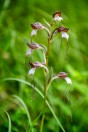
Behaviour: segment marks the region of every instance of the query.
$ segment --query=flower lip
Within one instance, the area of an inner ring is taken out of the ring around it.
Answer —
[[[58,30],[57,28],[58,32],[66,32],[70,29],[68,28],[66,28],[62,26],[63,27],[59,27]]]
[[[43,25],[41,23],[37,22],[33,24],[31,24],[31,27],[34,29],[39,29],[43,28]]]
[[[53,18],[57,17],[57,16],[61,17],[61,11],[57,11],[53,14]]]
[[[69,73],[62,72],[61,71],[58,75],[59,78],[63,79],[68,76]]]

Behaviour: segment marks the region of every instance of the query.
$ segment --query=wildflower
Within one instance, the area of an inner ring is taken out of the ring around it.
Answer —
[[[58,74],[53,76],[52,80],[59,78],[61,79],[65,79],[67,83],[68,84],[72,84],[72,82],[70,78],[68,77],[68,73],[62,72],[61,72]]]
[[[26,55],[30,55],[31,54],[33,50],[38,49],[44,49],[42,50],[46,51],[46,47],[40,44],[34,43],[30,43],[32,44],[27,44],[30,49],[26,52]]]
[[[53,18],[56,22],[56,20],[61,21],[64,19],[61,17],[61,12],[60,11],[56,11],[53,15]]]
[[[41,67],[45,69],[46,71],[47,72],[48,72],[48,68],[42,63],[38,62],[34,62],[34,63],[29,62],[29,63],[31,67],[31,68],[28,73],[28,75],[34,75],[36,69],[41,68]]]
[[[45,29],[48,31],[49,34],[49,32],[48,28],[47,28],[39,22],[35,22],[37,23],[31,24],[31,25],[33,29],[31,33],[31,36],[36,35],[38,30]]]
[[[70,28],[60,27],[58,28],[57,28],[52,32],[51,39],[53,36],[54,35],[58,34],[56,33],[61,33],[62,37],[62,38],[66,38],[68,42],[69,36],[67,33],[69,29]]]
[[[69,29],[70,28],[60,27],[58,28],[58,32],[62,34],[62,38],[66,38],[68,40],[69,39],[69,35],[67,33]]]

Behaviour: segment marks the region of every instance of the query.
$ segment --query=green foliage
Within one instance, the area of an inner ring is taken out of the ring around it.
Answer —
[[[8,127],[8,132],[11,132],[11,120],[9,115],[5,110],[5,112],[7,115],[9,124]]]
[[[73,82],[72,87],[66,87],[66,83],[60,80],[53,82],[49,90],[48,98],[49,104],[47,101],[46,117],[44,127],[44,132],[52,131],[53,132],[60,132],[61,130],[59,120],[67,132],[84,132],[88,131],[88,117],[87,119],[88,111],[88,48],[87,44],[88,24],[87,9],[88,1],[86,0],[82,1],[78,0],[71,1],[71,0],[64,1],[58,0],[53,1],[49,0],[48,2],[45,0],[14,0],[0,0],[0,107],[9,113],[8,118],[8,122],[6,116],[3,112],[0,115],[0,131],[4,132],[8,131],[8,126],[11,127],[12,132],[17,132],[21,131],[24,132],[28,129],[29,131],[29,124],[28,120],[26,116],[27,112],[23,109],[19,108],[17,104],[17,100],[15,100],[12,97],[13,94],[24,100],[28,110],[30,112],[31,122],[35,121],[33,125],[33,131],[37,132],[40,124],[41,117],[41,113],[43,102],[42,104],[43,98],[42,100],[43,84],[42,80],[43,78],[42,74],[42,69],[36,71],[36,76],[33,81],[33,78],[28,78],[27,73],[28,75],[29,64],[27,63],[29,59],[37,60],[37,57],[42,61],[41,51],[34,51],[36,55],[32,58],[26,58],[25,55],[27,49],[26,42],[30,42],[30,36],[31,30],[30,24],[34,22],[39,21],[42,23],[47,24],[43,19],[44,17],[46,21],[50,22],[52,15],[56,10],[62,10],[62,15],[65,20],[63,24],[69,28],[69,34],[70,38],[68,42],[68,48],[64,39],[62,46],[60,53],[59,54],[60,40],[60,35],[57,35],[53,41],[50,56],[49,65],[54,68],[54,73],[60,72],[61,70],[68,72]],[[42,30],[38,33],[38,37],[33,38],[36,42],[47,45],[46,33],[42,34]],[[20,81],[1,81],[5,78],[18,78],[32,84],[35,79],[35,84],[34,88],[25,84]],[[66,46],[67,48],[67,55],[65,58],[66,52]],[[9,123],[11,118],[11,124]],[[58,23],[55,24],[58,26]],[[35,88],[38,87],[38,89]]]

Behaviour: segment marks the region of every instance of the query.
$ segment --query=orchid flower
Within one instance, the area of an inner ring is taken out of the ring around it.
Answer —
[[[31,24],[31,25],[33,29],[31,33],[31,36],[36,35],[38,30],[45,29],[46,29],[49,34],[49,31],[47,27],[43,25],[39,22],[35,22],[37,23]]]
[[[72,84],[72,82],[70,78],[68,77],[68,73],[62,72],[61,72],[58,74],[53,76],[52,80],[60,78],[61,79],[62,79],[66,80],[67,84]]]
[[[31,63],[32,62],[29,63],[31,67],[32,68],[28,71],[28,75],[34,75],[34,74],[36,70],[37,69],[42,67],[43,68],[47,71],[45,72],[48,72],[48,68],[42,63],[38,62]]]
[[[54,35],[58,34],[56,33],[61,33],[62,38],[68,39],[67,40],[68,42],[69,36],[67,33],[69,29],[70,28],[60,27],[58,28],[57,28],[52,32],[51,39],[53,36]]]
[[[46,50],[46,47],[41,44],[33,43],[29,44],[27,44],[30,49],[26,52],[26,55],[28,55],[32,54],[32,51],[36,49],[43,49],[46,53],[47,48]]]
[[[67,32],[69,29],[70,28],[60,27],[58,28],[58,32],[62,34],[62,38],[66,38],[68,42],[69,36],[67,33]]]
[[[60,11],[56,11],[53,15],[53,17],[54,21],[59,20],[57,21],[62,21],[63,19],[61,16],[61,12]]]

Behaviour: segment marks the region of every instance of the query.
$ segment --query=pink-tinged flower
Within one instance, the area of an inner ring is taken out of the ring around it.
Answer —
[[[61,72],[58,74],[53,76],[52,80],[60,78],[61,79],[65,79],[67,83],[68,84],[72,84],[72,82],[70,78],[68,77],[68,73],[62,72]]]
[[[40,44],[34,43],[30,43],[32,44],[27,44],[30,49],[26,52],[26,55],[30,55],[31,54],[33,50],[40,49],[44,50],[45,51],[46,51],[46,47]]]
[[[38,62],[31,63],[32,62],[29,63],[31,67],[32,68],[28,71],[28,75],[34,75],[34,74],[36,70],[37,69],[42,67],[43,68],[47,71],[45,72],[48,72],[48,68],[42,63]]]
[[[67,33],[69,29],[70,28],[60,27],[56,29],[58,30],[57,31],[62,34],[62,38],[66,38],[68,40],[69,39],[69,35]]]
[[[53,18],[56,22],[56,20],[61,21],[64,19],[61,17],[61,12],[60,11],[56,11],[53,15]]]
[[[43,25],[39,22],[35,22],[37,23],[31,24],[31,25],[33,29],[31,33],[31,36],[36,35],[38,30],[45,29],[46,29],[48,33],[49,33],[49,32],[48,28]]]
[[[61,33],[62,38],[66,38],[68,42],[69,36],[67,33],[69,29],[70,28],[60,27],[58,28],[56,28],[52,33],[51,38],[58,33]]]

